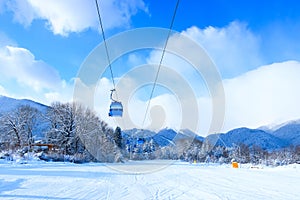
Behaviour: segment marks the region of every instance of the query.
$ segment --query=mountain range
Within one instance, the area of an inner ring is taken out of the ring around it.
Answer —
[[[177,131],[175,130],[166,128],[156,132],[148,130],[135,129],[125,130],[123,132],[123,137],[139,138],[143,138],[147,140],[152,138],[155,142],[161,146],[164,146],[172,144],[177,140],[188,138],[194,138],[194,140],[202,141],[206,140],[211,141],[217,145],[231,147],[234,145],[238,145],[242,143],[250,147],[254,145],[258,146],[266,150],[272,150],[279,149],[287,147],[291,145],[300,145],[300,120],[296,120],[294,121],[290,121],[283,124],[277,125],[272,128],[266,126],[255,129],[250,129],[245,127],[241,128],[234,129],[226,133],[211,134],[205,138],[200,136],[193,132],[187,129]],[[35,108],[44,114],[49,107],[40,103],[25,99],[20,100],[3,96],[0,96],[0,116],[8,112],[11,112],[20,106],[24,105],[28,105]],[[41,124],[45,124],[42,121]]]

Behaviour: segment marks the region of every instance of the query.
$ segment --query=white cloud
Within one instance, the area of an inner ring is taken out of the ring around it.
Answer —
[[[149,102],[142,101],[135,97],[133,97],[129,103],[128,107],[130,116],[132,120],[136,126],[134,127],[144,128],[150,129],[155,131],[160,130],[166,127],[171,127],[176,129],[180,129],[182,124],[182,117],[181,106],[178,101],[180,101],[174,95],[168,94],[164,94],[156,97],[151,100],[150,107],[148,111],[144,126],[143,127],[143,122],[145,115],[146,107]]]
[[[273,123],[281,123],[286,121],[300,118],[300,108],[299,104],[300,100],[300,62],[292,61],[287,61],[289,62],[276,63],[258,68],[258,69],[251,71],[232,79],[225,80],[224,82],[226,98],[226,118],[224,126],[224,130],[228,130],[237,127],[245,126],[252,128],[256,128],[263,125],[267,125]]]
[[[65,80],[61,80],[61,83],[57,88],[49,90],[48,92],[42,93],[41,94],[44,100],[43,102],[47,104],[48,105],[52,104],[51,103],[59,101],[60,102],[71,102],[73,101],[73,97],[74,83],[75,80],[74,79],[67,82]]]
[[[26,49],[22,48],[9,46],[6,46],[0,49],[0,63],[1,77],[4,79],[16,79],[20,83],[31,87],[36,91],[44,89],[52,89],[58,87],[61,81],[58,72],[53,68],[48,65],[42,61],[36,60],[34,56],[31,52]]]
[[[129,66],[137,66],[145,64],[145,57],[144,59],[143,55],[135,53],[130,53],[132,54],[129,54],[127,62]]]
[[[29,50],[22,48],[10,46],[0,47],[0,94],[11,97],[16,98],[25,98],[34,100],[44,104],[49,105],[54,101],[68,102],[72,101],[73,93],[73,80],[67,82],[61,78],[58,71],[48,64],[41,60],[36,60],[33,54]]]
[[[94,98],[95,96],[94,105],[94,110],[100,115],[101,119],[108,123],[112,126],[115,126],[116,124],[113,118],[108,117],[109,108],[110,102],[110,91],[112,88],[112,82],[108,79],[104,77],[102,77],[98,82],[98,84],[96,88]]]
[[[18,22],[27,27],[29,26],[34,18],[37,17],[34,10],[28,1],[20,1],[15,0],[7,2],[7,8],[13,11],[14,15],[14,21]]]
[[[194,26],[182,32],[186,36],[190,37],[197,42],[204,48],[215,63],[219,69],[223,77],[229,78],[233,77],[250,70],[250,69],[254,69],[262,65],[263,61],[260,51],[260,37],[251,32],[245,23],[234,21],[229,24],[228,26],[221,28],[212,27],[210,26],[204,29],[200,29]]]
[[[194,66],[190,63],[182,59],[188,59],[183,56],[189,55],[189,60],[187,61],[208,60],[204,53],[199,52],[199,46],[203,48],[216,66],[216,70],[218,70],[223,78],[231,78],[235,77],[260,66],[264,63],[260,50],[260,37],[251,32],[248,28],[246,24],[236,21],[234,21],[227,26],[222,28],[208,27],[204,29],[200,29],[194,26],[180,33],[191,40],[189,41],[194,41],[194,44],[187,44],[186,39],[175,34],[169,38],[167,49],[178,49],[180,46],[181,51],[176,52],[189,52],[185,55],[176,55],[166,52],[163,61],[163,65],[167,66],[175,70],[183,76],[192,86],[195,92],[201,90],[201,95],[207,92],[203,82],[209,77],[204,77],[207,70],[203,68],[200,74],[195,71]],[[150,54],[147,60],[147,63],[154,63],[158,64],[161,58],[162,53],[161,51],[153,50]]]
[[[89,28],[98,29],[99,25],[96,7],[94,1],[78,0],[53,0],[49,1],[31,0],[22,1],[14,0],[7,4],[8,9],[12,10],[14,14],[14,20],[26,26],[29,26],[33,20],[38,19],[46,20],[48,27],[52,30],[54,34],[66,35],[71,32],[80,32]],[[98,1],[102,15],[105,28],[109,29],[119,27],[125,27],[130,25],[130,18],[140,10],[148,12],[143,0],[127,0],[123,1],[113,0],[104,0],[102,1]]]
[[[178,101],[179,101],[174,95],[168,94],[159,95],[151,100],[151,105],[148,111],[148,115],[143,126],[143,121],[147,104],[148,104],[148,101],[144,101],[138,98],[136,93],[132,95],[128,102],[125,102],[125,99],[120,98],[124,107],[124,113],[122,119],[116,119],[108,116],[109,108],[111,101],[109,98],[112,85],[111,81],[105,78],[101,78],[99,81],[99,86],[96,91],[95,96],[94,108],[103,120],[107,122],[111,126],[120,126],[124,129],[139,128],[145,128],[153,130],[159,130],[166,127],[171,127],[177,129],[181,128],[182,122],[182,117],[181,106]],[[118,93],[119,96],[123,94]],[[132,92],[131,90],[126,92]]]

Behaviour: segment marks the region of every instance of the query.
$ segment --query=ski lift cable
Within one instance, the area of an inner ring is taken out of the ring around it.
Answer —
[[[116,87],[114,79],[114,75],[112,69],[110,57],[108,51],[107,42],[106,44],[106,39],[103,26],[102,20],[99,7],[98,0],[95,0],[95,2],[97,10],[98,18],[102,33],[102,36],[105,48],[107,58],[109,66],[111,77],[113,85],[113,88],[111,92],[115,91],[116,95],[116,99],[118,100],[118,96],[117,94]],[[125,128],[125,123],[123,118],[122,119],[123,125]],[[111,98],[113,101],[112,96],[112,92],[111,94]],[[115,100],[115,102],[119,102],[117,101]]]
[[[99,22],[101,28],[103,41],[104,43],[106,54],[109,66],[111,77],[113,85],[113,89],[115,92],[115,84],[113,72],[112,70],[110,57],[108,51],[107,42],[106,44],[106,39],[103,26],[102,20],[99,8],[98,1],[99,0],[95,0],[98,16]]]
[[[158,78],[162,63],[165,53],[166,48],[170,37],[174,22],[178,7],[180,0],[177,0],[176,4],[172,18],[168,33],[166,41],[164,45],[164,46],[161,57],[158,68],[156,74],[152,89],[150,95],[148,103],[146,109],[142,125],[143,128],[144,126],[147,114],[149,110],[150,105],[154,92]]]

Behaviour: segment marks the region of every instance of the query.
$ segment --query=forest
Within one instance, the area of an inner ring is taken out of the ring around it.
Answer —
[[[42,160],[51,161],[63,161],[79,163],[90,162],[125,162],[128,160],[139,160],[160,159],[181,160],[189,162],[199,162],[228,163],[234,160],[240,163],[246,163],[270,165],[282,165],[294,163],[300,163],[300,146],[292,146],[271,151],[266,150],[256,145],[248,146],[244,144],[235,144],[231,147],[217,146],[212,145],[209,140],[200,141],[193,138],[182,138],[174,141],[169,145],[160,145],[151,138],[137,138],[129,135],[125,135],[119,126],[114,130],[98,117],[95,112],[88,108],[76,103],[65,103],[55,102],[43,112],[33,107],[26,105],[20,106],[13,111],[0,115],[0,158],[10,160],[14,160],[16,155],[25,159],[29,155],[33,155]]]

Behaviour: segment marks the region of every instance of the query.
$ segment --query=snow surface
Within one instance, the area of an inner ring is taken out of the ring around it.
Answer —
[[[86,164],[58,163],[47,163],[39,161],[32,161],[27,164],[21,164],[11,163],[2,160],[0,163],[0,199],[131,199],[212,199],[285,199],[294,200],[299,199],[300,183],[300,166],[296,164],[287,166],[274,168],[268,167],[251,168],[250,165],[243,165],[238,169],[233,169],[230,165],[192,164],[177,161],[167,165],[168,161],[144,161],[128,162],[124,164],[107,164],[92,163]],[[142,169],[156,169],[154,173],[138,173]],[[137,169],[136,173],[123,173],[127,169]]]

